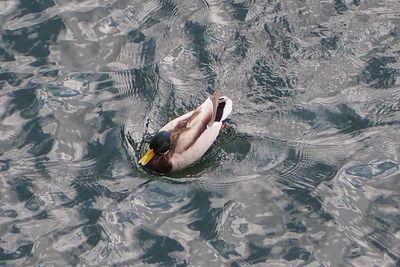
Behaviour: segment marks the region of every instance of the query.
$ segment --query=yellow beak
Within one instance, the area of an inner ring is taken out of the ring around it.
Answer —
[[[143,166],[145,166],[155,155],[155,153],[153,149],[148,149],[144,156],[142,156],[142,158],[137,162]]]

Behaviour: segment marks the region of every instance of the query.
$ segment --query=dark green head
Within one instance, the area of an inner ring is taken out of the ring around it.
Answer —
[[[167,152],[170,148],[170,133],[167,131],[161,131],[159,132],[151,138],[149,146],[152,149],[158,154],[162,154]]]

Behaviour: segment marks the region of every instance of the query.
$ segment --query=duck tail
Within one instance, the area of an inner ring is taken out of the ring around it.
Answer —
[[[232,110],[232,104],[233,104],[231,99],[225,96],[220,96],[218,100],[217,110],[216,112],[215,121],[217,122],[221,121],[221,122],[225,121],[231,112]]]

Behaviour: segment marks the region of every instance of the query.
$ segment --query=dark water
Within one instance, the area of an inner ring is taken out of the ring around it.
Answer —
[[[11,266],[249,266],[400,266],[400,2],[393,0],[237,0],[222,1],[192,0],[85,1],[68,0],[1,0],[0,9],[0,265]],[[223,90],[234,102],[234,109],[228,127],[210,151],[195,165],[170,177],[160,177],[145,172],[134,163],[144,149],[143,142],[169,120],[195,107],[216,90]]]

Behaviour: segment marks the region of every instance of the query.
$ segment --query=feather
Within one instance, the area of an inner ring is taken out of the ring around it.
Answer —
[[[147,165],[150,169],[165,173],[171,171],[179,170],[191,164],[200,159],[213,143],[217,137],[222,127],[223,122],[232,111],[232,102],[228,97],[223,96],[221,92],[217,92],[208,98],[197,108],[171,121],[159,130],[170,132],[170,146],[167,153],[156,155]]]

